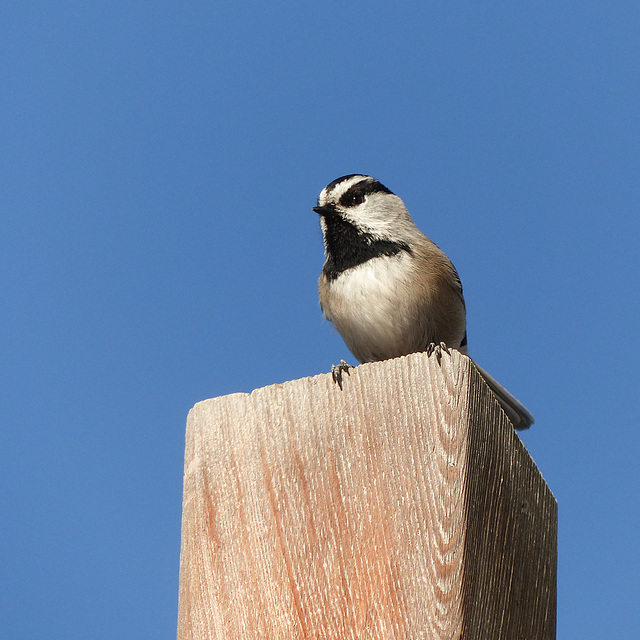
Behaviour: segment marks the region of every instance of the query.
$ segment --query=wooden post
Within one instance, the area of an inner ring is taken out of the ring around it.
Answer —
[[[185,462],[178,639],[370,640],[550,640],[555,637],[557,509],[555,499],[471,360],[455,351],[438,362],[421,354],[360,366],[344,378],[342,392],[327,374],[197,403],[188,419]]]

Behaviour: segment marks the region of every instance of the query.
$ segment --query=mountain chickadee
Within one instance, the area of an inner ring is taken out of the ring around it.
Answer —
[[[350,350],[360,362],[380,361],[416,352],[436,353],[439,362],[443,349],[454,348],[467,355],[466,314],[461,281],[450,259],[417,228],[402,200],[373,177],[355,174],[339,177],[322,190],[314,210],[320,215],[326,258],[319,281],[320,304],[325,317],[333,323]],[[485,371],[477,368],[495,394],[516,429],[526,429],[535,421],[528,410]],[[339,368],[349,368],[343,360]]]

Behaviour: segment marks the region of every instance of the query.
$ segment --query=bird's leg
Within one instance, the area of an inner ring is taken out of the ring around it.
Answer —
[[[350,376],[350,369],[354,367],[348,364],[342,359],[338,365],[332,365],[332,369],[331,371],[333,380],[339,387],[342,391],[342,377],[345,372]]]
[[[432,342],[427,346],[426,351],[428,357],[434,354],[439,365],[441,364],[442,352],[450,354],[449,350],[447,346],[443,341],[437,344]]]

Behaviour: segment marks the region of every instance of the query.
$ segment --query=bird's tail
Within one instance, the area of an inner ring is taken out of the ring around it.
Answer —
[[[534,418],[524,405],[520,402],[491,376],[478,365],[474,363],[480,373],[496,396],[500,404],[511,421],[515,429],[519,430],[528,429],[534,422]]]

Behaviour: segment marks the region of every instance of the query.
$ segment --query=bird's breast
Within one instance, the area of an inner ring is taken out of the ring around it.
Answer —
[[[382,360],[403,355],[424,348],[423,343],[425,339],[419,310],[415,308],[412,293],[412,281],[414,274],[412,256],[404,251],[394,256],[374,258],[342,273],[331,282],[321,275],[319,286],[321,306],[326,317],[333,323],[354,355],[362,362]]]

